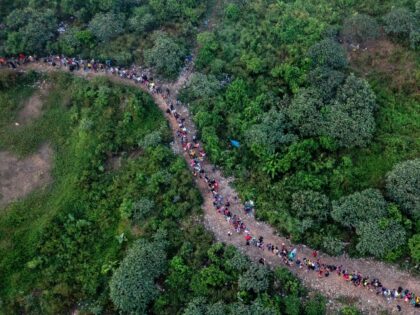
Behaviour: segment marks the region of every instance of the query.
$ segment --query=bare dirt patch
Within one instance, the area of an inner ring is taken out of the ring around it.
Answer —
[[[51,170],[53,150],[47,145],[43,145],[38,152],[26,158],[21,159],[7,151],[0,151],[0,207],[7,205],[7,204],[25,196],[37,188],[43,187],[51,181]]]
[[[365,76],[372,75],[379,76],[387,81],[394,90],[401,92],[407,92],[420,97],[420,87],[419,75],[416,69],[415,55],[408,49],[398,44],[392,42],[387,39],[383,38],[378,40],[368,42],[364,48],[358,49],[347,47],[349,59],[351,66],[361,74]]]
[[[39,88],[26,102],[24,106],[18,115],[17,121],[17,125],[26,125],[40,117],[42,113],[43,100],[48,93],[49,87],[45,81],[40,83]]]

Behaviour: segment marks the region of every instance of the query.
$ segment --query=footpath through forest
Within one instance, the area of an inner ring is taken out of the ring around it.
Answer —
[[[225,178],[221,172],[206,159],[200,159],[201,174],[197,169],[189,151],[186,147],[185,139],[199,147],[197,151],[203,153],[201,143],[192,139],[196,134],[196,129],[188,108],[182,104],[177,103],[177,94],[189,80],[193,72],[193,61],[185,67],[176,81],[160,85],[158,90],[166,93],[157,93],[155,88],[151,89],[149,84],[142,84],[135,80],[121,76],[119,70],[115,73],[108,71],[76,70],[71,73],[88,79],[97,76],[108,76],[112,81],[135,86],[150,94],[169,122],[174,138],[174,150],[178,153],[183,155],[192,171],[197,173],[195,181],[203,197],[204,223],[206,227],[213,232],[216,240],[233,245],[256,262],[265,259],[265,264],[271,267],[280,266],[286,267],[302,280],[306,286],[325,295],[330,301],[330,311],[335,312],[337,306],[344,301],[348,301],[357,306],[361,311],[371,314],[378,314],[385,310],[390,313],[413,314],[420,314],[420,308],[415,308],[403,299],[386,297],[382,294],[377,294],[378,289],[354,285],[352,281],[343,277],[343,273],[331,272],[328,277],[307,267],[303,258],[326,265],[341,267],[349,274],[359,274],[363,277],[369,276],[369,282],[376,278],[380,280],[384,288],[396,291],[400,287],[411,291],[420,295],[420,279],[400,270],[394,266],[370,259],[353,259],[346,256],[332,257],[319,252],[316,258],[312,256],[314,251],[306,246],[299,244],[292,244],[289,239],[276,234],[274,230],[268,225],[259,221],[245,213],[243,203],[239,198],[237,193],[232,187],[233,178]],[[290,252],[296,248],[296,255],[291,263],[285,264],[286,259],[280,255],[275,255],[272,250],[268,250],[265,244],[272,244],[280,249],[284,246]],[[50,63],[33,62],[25,65],[25,69],[31,69],[43,72],[56,71],[58,67],[52,67]],[[215,208],[215,195],[223,196],[223,203],[229,200],[230,219]],[[257,239],[261,237],[265,240],[262,248],[252,245],[248,245],[245,238],[248,234]],[[234,215],[240,221],[247,226],[238,233],[233,225],[231,220]],[[206,26],[211,28],[214,24],[214,15],[212,13]],[[214,179],[217,184],[217,190],[210,186],[208,179]],[[302,269],[296,265],[296,260],[300,260]],[[401,306],[401,313],[397,309],[397,305]],[[180,129],[181,118],[183,123]],[[185,134],[180,136],[180,132]]]
[[[227,244],[232,244],[257,263],[263,258],[269,267],[282,266],[288,268],[304,282],[306,286],[323,294],[331,301],[330,307],[334,308],[343,301],[348,301],[355,305],[361,310],[370,314],[376,314],[386,310],[391,313],[398,313],[397,305],[401,306],[403,314],[420,314],[420,308],[415,308],[407,302],[400,298],[385,297],[374,288],[355,286],[351,280],[344,279],[343,272],[340,276],[335,272],[331,272],[328,277],[316,271],[310,270],[303,262],[304,258],[326,265],[339,266],[349,274],[359,274],[364,277],[369,276],[369,282],[376,278],[380,280],[384,287],[391,290],[401,288],[408,289],[415,293],[420,294],[420,279],[400,270],[394,266],[371,259],[353,259],[346,256],[332,257],[319,252],[316,258],[312,257],[314,250],[302,244],[292,244],[289,239],[276,234],[274,230],[268,225],[259,221],[245,213],[243,203],[232,186],[233,178],[225,178],[219,169],[205,159],[199,163],[208,179],[214,179],[217,184],[217,194],[223,196],[223,202],[230,200],[229,211],[247,226],[238,233],[232,223],[228,221],[226,215],[221,214],[214,205],[215,193],[203,176],[196,176],[195,181],[204,199],[203,208],[206,228],[212,231],[216,239]],[[197,132],[188,108],[184,105],[176,102],[178,93],[185,85],[193,73],[192,62],[184,68],[179,77],[175,82],[158,85],[160,91],[165,91],[165,93],[157,93],[155,88],[151,89],[149,84],[140,84],[132,79],[106,71],[80,70],[71,72],[78,76],[88,79],[98,76],[107,76],[113,81],[134,86],[151,95],[154,101],[163,112],[170,125],[174,139],[173,147],[176,152],[183,155],[191,169],[194,173],[194,166],[189,150],[185,149],[185,142],[181,141],[180,132],[184,128],[189,144],[195,143],[199,148],[203,148],[202,144],[197,141],[192,141]],[[267,249],[265,244],[273,244],[281,249],[284,243],[289,252],[296,248],[297,252],[293,262],[286,265],[283,258]],[[45,72],[55,71],[59,69],[46,63],[35,62],[27,64],[24,68]],[[257,239],[263,236],[264,242],[263,249],[252,245],[248,245],[245,238],[248,234]],[[298,267],[295,262],[298,258],[301,262],[302,269]],[[180,118],[184,123],[180,129]]]

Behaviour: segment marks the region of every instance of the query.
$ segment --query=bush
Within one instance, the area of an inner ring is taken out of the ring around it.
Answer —
[[[352,43],[361,44],[367,41],[376,39],[379,35],[379,26],[375,19],[368,15],[362,14],[357,14],[345,19],[343,26],[342,34],[346,42]]]
[[[402,162],[396,165],[391,172],[387,173],[386,186],[388,196],[400,206],[402,210],[416,220],[420,219],[420,159],[413,160]]]
[[[321,67],[313,70],[309,73],[308,77],[308,81],[313,89],[316,89],[318,95],[318,99],[321,98],[325,104],[333,100],[339,87],[345,82],[346,76],[343,72],[326,67]],[[308,103],[311,99],[307,99]]]
[[[166,270],[166,242],[160,239],[157,239],[152,242],[146,242],[140,239],[134,243],[118,268],[114,273],[110,282],[110,297],[115,306],[121,311],[129,313],[145,314],[147,307],[158,295],[158,290],[154,281]]]
[[[337,201],[332,201],[333,209],[331,213],[333,218],[344,226],[351,227],[359,227],[361,223],[378,220],[387,215],[387,205],[385,200],[379,190],[372,189],[368,189],[361,192],[357,192],[351,195],[344,197]]]
[[[42,54],[47,52],[47,47],[52,41],[56,35],[57,21],[53,11],[48,9],[46,10],[37,10],[30,8],[26,8],[22,10],[19,9],[12,12],[10,14],[5,21],[7,36],[5,51],[10,54],[27,53],[37,53]]]
[[[123,24],[123,17],[119,15],[112,13],[97,13],[94,17],[89,24],[89,28],[92,33],[99,41],[103,42],[107,42],[112,39],[119,35],[124,31]]]
[[[323,241],[322,246],[325,251],[326,252],[331,255],[336,256],[343,254],[344,250],[344,243],[340,240],[337,238],[331,236],[327,236],[323,238]]]
[[[186,87],[181,91],[182,99],[187,102],[190,102],[199,99],[204,101],[208,101],[209,99],[217,94],[221,88],[221,85],[214,75],[207,75],[197,72],[192,75],[190,80],[187,83]]]
[[[15,86],[16,83],[18,79],[18,73],[15,71],[7,69],[3,69],[5,70],[0,71],[0,90],[5,90]]]
[[[361,222],[357,228],[356,232],[359,236],[359,241],[356,247],[361,254],[368,254],[382,259],[387,254],[405,244],[406,240],[406,234],[404,228],[400,224],[393,220],[382,219],[374,221]]]
[[[287,118],[284,113],[273,109],[262,116],[261,123],[253,126],[247,131],[245,135],[248,143],[252,150],[257,156],[265,152],[274,153],[275,150],[280,148],[281,146],[291,144],[297,140],[297,136],[288,132],[289,122],[288,124]]]
[[[255,293],[259,293],[264,291],[268,289],[269,283],[269,273],[268,269],[262,266],[253,264],[245,273],[241,275],[239,279],[238,284],[240,290],[251,291]]]
[[[410,251],[410,255],[414,261],[419,262],[420,262],[420,234],[415,234],[409,241],[408,243]]]
[[[342,147],[351,148],[357,146],[364,146],[370,142],[376,127],[375,123],[374,114],[376,107],[376,98],[374,93],[366,80],[358,78],[352,74],[348,77],[343,85],[339,89],[336,98],[333,103],[325,107],[324,116],[323,135],[328,136],[336,140],[338,145]]]
[[[147,6],[143,6],[135,8],[132,16],[128,21],[130,29],[134,32],[140,34],[151,31],[156,25],[157,23],[154,16],[152,14]]]
[[[388,14],[383,17],[384,25],[384,29],[387,34],[401,39],[408,39],[413,28],[415,23],[415,19],[414,14],[405,8],[393,8]]]
[[[340,70],[348,66],[347,56],[346,52],[342,46],[335,41],[331,39],[325,39],[310,47],[308,54],[311,59],[313,67],[325,67]]]
[[[185,56],[185,52],[184,48],[166,34],[162,32],[157,32],[154,36],[154,44],[151,49],[145,50],[144,55],[145,61],[148,66],[155,68],[158,74],[163,76],[167,78],[175,78],[178,74],[180,69],[183,64],[183,57]]]
[[[320,110],[324,105],[321,98],[320,94],[316,88],[310,88],[308,89],[301,89],[298,93],[294,98],[291,104],[287,109],[287,113],[293,125],[299,132],[303,136],[315,136],[319,134],[322,123],[321,113]]]

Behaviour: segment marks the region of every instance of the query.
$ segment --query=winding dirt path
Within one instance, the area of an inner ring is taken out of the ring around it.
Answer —
[[[391,313],[397,313],[397,303],[401,306],[404,314],[420,314],[420,309],[415,308],[401,300],[386,299],[367,289],[355,287],[334,273],[327,277],[320,278],[316,272],[298,268],[285,266],[279,257],[266,250],[262,250],[252,246],[247,246],[243,234],[237,234],[223,216],[214,209],[212,193],[203,179],[196,178],[196,183],[204,199],[203,208],[206,227],[214,233],[216,239],[227,244],[232,244],[256,262],[263,257],[268,265],[272,267],[279,266],[287,267],[303,281],[305,285],[324,294],[330,301],[330,310],[334,310],[341,304],[340,299],[349,300],[361,310],[370,314],[378,314],[385,310]],[[338,266],[342,265],[349,273],[358,272],[364,275],[368,275],[371,279],[376,278],[380,279],[385,288],[396,289],[400,286],[418,293],[420,292],[420,279],[400,270],[394,266],[371,259],[353,259],[346,256],[332,257],[319,252],[318,257],[322,263]],[[232,178],[225,178],[217,168],[205,160],[202,165],[208,176],[216,179],[219,183],[219,192],[231,201],[231,212],[242,218],[251,234],[255,236],[263,236],[266,244],[271,243],[279,246],[283,243],[290,248],[294,247],[298,249],[297,256],[301,259],[305,257],[311,258],[313,250],[304,245],[292,243],[284,237],[277,235],[270,226],[244,214],[242,203],[237,193],[231,186]],[[183,155],[189,165],[190,158],[187,153],[183,151],[180,141],[176,134],[179,127],[174,116],[166,113],[168,100],[159,94],[151,94],[146,86],[137,84],[130,80],[121,78],[113,75],[100,72],[88,72],[78,71],[73,74],[88,79],[98,76],[107,76],[112,81],[137,87],[150,95],[164,114],[169,123],[174,137],[175,151]],[[183,71],[176,82],[164,84],[162,88],[171,90],[171,98],[174,102],[179,91],[189,79],[193,71],[191,66],[188,71]],[[190,137],[195,134],[196,129],[188,109],[182,105],[178,105],[175,110],[183,117]],[[48,72],[57,70],[40,63],[35,63],[26,66],[34,70]],[[228,235],[229,231],[233,235]]]
[[[371,314],[378,314],[385,310],[389,313],[420,314],[420,309],[415,308],[401,300],[388,300],[367,289],[355,287],[334,273],[327,277],[320,278],[316,272],[298,268],[294,266],[288,268],[302,280],[306,286],[322,293],[330,300],[329,307],[331,313],[338,313],[337,308],[340,304],[340,299],[351,300],[361,311]],[[204,180],[196,178],[196,183],[204,199],[203,208],[206,227],[214,233],[216,239],[227,244],[231,244],[257,262],[261,257],[266,259],[267,264],[272,267],[280,265],[285,266],[279,257],[266,250],[262,250],[252,246],[247,246],[243,234],[237,234],[229,223],[213,208],[213,197]],[[318,257],[322,263],[338,266],[342,264],[348,272],[358,272],[364,275],[368,275],[370,279],[378,278],[386,288],[396,289],[400,286],[411,290],[420,294],[420,279],[400,270],[394,266],[370,259],[353,259],[346,256],[334,257],[319,253]],[[263,236],[265,243],[271,243],[279,246],[283,243],[290,248],[294,247],[298,249],[297,256],[301,259],[305,257],[310,258],[313,250],[303,245],[291,244],[289,240],[276,234],[270,226],[244,214],[242,204],[237,193],[231,186],[232,178],[225,178],[218,169],[205,160],[202,165],[209,177],[214,178],[219,182],[219,190],[221,194],[230,200],[232,212],[243,218],[252,235],[257,236]],[[165,113],[168,108],[167,101],[160,94],[151,94],[147,87],[137,84],[132,81],[108,74],[103,73],[77,71],[73,74],[89,79],[96,76],[107,76],[113,81],[134,86],[150,94],[167,119],[173,133],[175,150],[183,155],[189,165],[190,158],[182,149],[180,141],[176,134],[179,125],[173,115]],[[193,72],[193,66],[189,65],[181,73],[179,77],[175,82],[164,84],[163,89],[169,88],[172,101],[176,99],[178,92],[189,80]],[[176,111],[183,117],[190,136],[197,131],[187,107],[177,106]],[[44,64],[34,63],[26,67],[39,71],[53,71],[56,70]],[[213,10],[208,19],[207,28],[214,26],[217,14]],[[402,308],[402,312],[398,312],[396,307],[398,303]],[[215,6],[220,5],[220,0],[216,0]],[[231,237],[227,232],[232,232]]]

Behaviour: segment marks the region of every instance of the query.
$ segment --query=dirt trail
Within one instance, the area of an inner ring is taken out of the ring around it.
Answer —
[[[327,278],[319,278],[317,272],[309,271],[305,268],[287,267],[309,287],[322,293],[331,301],[330,309],[334,313],[338,312],[333,308],[340,304],[337,298],[344,298],[352,301],[361,311],[371,314],[378,314],[385,310],[390,313],[409,314],[420,314],[420,309],[416,309],[407,303],[400,300],[388,300],[364,288],[357,288],[333,273]],[[243,234],[237,234],[229,223],[213,207],[213,197],[205,181],[197,178],[196,183],[204,199],[203,207],[206,227],[213,232],[217,240],[235,246],[242,252],[257,262],[263,256],[271,267],[279,265],[284,266],[280,258],[267,251],[262,250],[252,246],[246,246]],[[338,266],[342,264],[348,272],[359,272],[364,275],[368,275],[370,279],[379,278],[386,288],[395,289],[400,286],[420,294],[420,279],[398,269],[394,266],[370,259],[352,259],[346,256],[333,257],[320,253],[318,256],[321,262]],[[298,251],[297,256],[301,259],[305,257],[310,258],[313,250],[303,245],[291,244],[289,240],[276,234],[270,226],[245,215],[242,209],[242,201],[240,201],[236,191],[231,187],[232,178],[225,178],[217,168],[205,161],[203,167],[210,178],[215,178],[219,183],[219,192],[231,201],[231,211],[243,218],[252,235],[257,236],[263,236],[265,243],[271,243],[279,246],[283,243],[290,247],[296,247]],[[189,165],[189,156],[181,149],[181,145],[176,134],[179,125],[173,115],[165,113],[168,108],[167,101],[160,94],[151,94],[155,102],[162,111],[169,123],[173,134],[175,150],[184,156]],[[174,101],[179,91],[189,79],[193,71],[193,66],[189,65],[182,71],[177,81],[162,86],[171,90],[170,94]],[[150,94],[147,87],[119,77],[100,73],[78,71],[73,74],[89,79],[96,76],[107,76],[113,81],[134,86]],[[185,119],[185,123],[190,135],[195,133],[196,129],[187,107],[177,105],[176,110]],[[40,71],[52,71],[53,69],[43,64],[31,64],[27,67]],[[212,13],[209,18],[208,27],[214,26],[216,13]],[[397,312],[396,304],[402,305],[402,313]],[[214,6],[220,5],[220,0],[218,0]],[[233,232],[231,236],[227,235],[229,231]]]
[[[295,274],[309,287],[320,292],[330,299],[332,305],[337,305],[337,299],[343,298],[353,301],[359,309],[370,314],[377,314],[385,310],[391,313],[398,313],[395,305],[400,304],[404,314],[420,314],[420,310],[400,300],[388,300],[364,288],[357,288],[340,277],[333,273],[327,278],[319,278],[317,272],[309,271],[305,268],[299,269],[294,266],[288,268]],[[196,183],[204,199],[203,207],[206,227],[213,232],[217,240],[234,246],[257,262],[263,256],[266,260],[267,264],[273,267],[279,265],[286,267],[279,258],[266,250],[262,250],[252,246],[246,246],[243,234],[237,234],[223,216],[214,209],[213,202],[213,197],[204,180],[197,178]],[[368,275],[370,279],[379,278],[386,288],[395,289],[399,287],[407,288],[419,294],[420,290],[420,279],[400,270],[394,266],[371,259],[353,259],[346,256],[332,257],[319,252],[318,256],[321,262],[338,266],[343,265],[348,272],[359,272],[363,275]],[[231,186],[232,178],[225,178],[218,169],[205,160],[202,164],[209,177],[214,178],[219,182],[219,192],[231,201],[231,211],[244,219],[248,229],[255,236],[263,236],[265,243],[271,243],[279,246],[284,242],[289,248],[296,247],[298,251],[297,255],[300,259],[304,257],[311,258],[313,250],[302,244],[293,244],[287,239],[276,234],[270,226],[244,214],[242,203],[237,193]],[[165,113],[168,108],[167,101],[160,94],[150,94],[169,122],[173,134],[176,151],[183,155],[188,163],[190,158],[181,148],[181,144],[176,134],[179,125],[173,115]],[[147,93],[151,93],[145,86],[137,84],[130,80],[107,74],[80,71],[73,74],[89,79],[98,76],[107,76],[113,81],[137,87]],[[172,91],[171,95],[175,100],[179,90],[187,81],[191,74],[192,69],[184,72],[175,83],[163,85]],[[176,107],[177,112],[185,119],[185,123],[190,135],[195,133],[195,126],[187,108],[181,105]],[[32,64],[27,67],[40,71],[55,71],[44,64]],[[227,235],[229,231],[233,232],[231,236]]]

